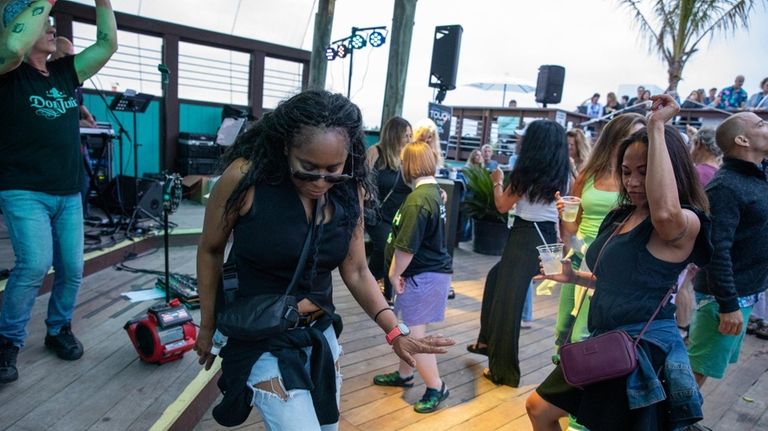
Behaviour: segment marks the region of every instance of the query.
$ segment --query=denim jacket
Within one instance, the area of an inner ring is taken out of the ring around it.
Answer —
[[[666,355],[663,368],[663,381],[659,377],[653,367],[649,352],[643,346],[643,342],[637,345],[638,368],[627,377],[627,392],[630,409],[639,409],[665,400],[668,404],[668,420],[673,430],[694,423],[703,418],[702,406],[703,400],[693,375],[686,350],[674,320],[665,319],[652,321],[642,340],[660,348]],[[616,328],[626,331],[632,338],[639,334],[645,323],[637,323]]]

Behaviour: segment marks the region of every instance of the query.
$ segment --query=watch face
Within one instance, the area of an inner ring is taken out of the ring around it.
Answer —
[[[399,323],[398,326],[402,335],[407,336],[410,334],[410,330],[408,326],[407,325],[403,323]]]

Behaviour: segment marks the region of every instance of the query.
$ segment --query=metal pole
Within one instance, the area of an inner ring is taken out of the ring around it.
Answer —
[[[169,264],[169,211],[167,207],[164,207],[163,213],[164,215],[163,219],[164,231],[164,259],[165,271],[164,275],[165,281],[165,296],[166,304],[170,304],[170,287]]]
[[[357,27],[352,27],[352,31],[349,40],[349,62],[350,60],[349,69],[348,81],[347,98],[351,100],[352,72],[353,74],[353,59],[355,49],[351,45],[351,41],[355,36],[358,29]]]

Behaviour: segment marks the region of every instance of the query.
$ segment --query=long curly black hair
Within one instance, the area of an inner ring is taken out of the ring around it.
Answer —
[[[371,195],[373,188],[368,178],[361,110],[343,95],[322,91],[305,91],[280,103],[274,111],[267,113],[252,127],[241,135],[234,144],[222,157],[222,170],[241,157],[250,162],[249,169],[227,200],[225,208],[225,216],[237,213],[240,202],[249,188],[261,184],[277,184],[283,181],[289,181],[289,165],[285,150],[307,144],[301,137],[301,131],[307,127],[337,129],[344,132],[349,142],[347,159],[345,163],[344,172],[353,176],[352,180],[333,186],[328,193],[342,204],[346,218],[345,223],[350,231],[357,225],[360,217],[360,209],[358,187],[362,187],[365,196]]]
[[[556,192],[566,193],[570,172],[567,141],[564,128],[554,121],[548,120],[536,120],[529,125],[522,140],[519,155],[509,179],[510,191],[517,195],[526,195],[529,201],[547,204],[554,202]]]

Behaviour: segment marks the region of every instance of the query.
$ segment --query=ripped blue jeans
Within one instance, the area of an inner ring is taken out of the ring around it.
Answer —
[[[269,352],[262,354],[252,368],[247,383],[254,391],[253,405],[259,410],[268,430],[291,431],[338,431],[338,423],[321,426],[318,421],[309,390],[303,389],[285,390],[283,386],[277,358]],[[332,325],[323,332],[328,342],[336,368],[336,401],[339,406],[342,376],[339,369],[338,360],[341,350]],[[311,346],[304,349],[308,357],[305,367],[308,372],[310,367],[309,359],[311,352]]]

